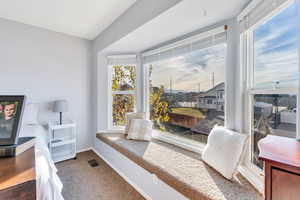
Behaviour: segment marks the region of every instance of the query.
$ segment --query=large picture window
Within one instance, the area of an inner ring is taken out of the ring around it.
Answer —
[[[216,125],[224,125],[225,99],[225,67],[226,47],[224,31],[222,34],[223,38],[222,42],[207,44],[183,53],[176,53],[178,49],[175,49],[172,54],[162,53],[157,60],[151,61],[143,66],[147,69],[146,78],[148,80],[149,116],[153,122],[156,132],[164,136],[168,136],[191,143],[206,143],[209,132]],[[192,48],[182,48],[183,51]]]
[[[259,140],[270,134],[280,136],[295,138],[296,136],[297,91],[299,76],[298,39],[298,18],[298,4],[294,1],[273,12],[270,16],[259,22],[250,29],[247,33],[248,44],[254,44],[247,46],[249,54],[247,55],[250,59],[248,66],[248,95],[250,112],[251,116],[249,116],[250,121],[251,145],[251,162],[256,166],[262,169],[264,164],[258,159],[259,153],[258,144]]]

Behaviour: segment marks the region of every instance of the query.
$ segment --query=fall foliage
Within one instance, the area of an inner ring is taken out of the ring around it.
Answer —
[[[129,112],[134,112],[135,102],[135,97],[134,93],[130,94],[118,94],[118,91],[123,91],[121,92],[127,91],[131,91],[135,90],[136,80],[136,75],[135,66],[119,65],[121,66],[113,66],[112,83],[112,91],[114,92],[113,97],[112,113],[113,117],[113,125],[116,126],[124,126],[125,124],[125,114]]]
[[[118,92],[131,91],[135,90],[136,86],[136,71],[135,66],[125,65],[112,66],[113,71],[112,76],[113,103],[112,107],[113,123],[114,126],[125,126],[125,114],[129,112],[134,112],[135,102],[136,101],[134,93],[130,94],[118,94]],[[162,85],[160,88],[152,87],[151,80],[150,81],[150,92],[149,96],[150,104],[150,115],[151,119],[154,123],[155,127],[164,130],[163,122],[167,122],[169,120],[168,111],[169,107],[168,102],[162,100],[162,96],[164,93],[164,88]],[[152,69],[151,65],[149,72],[149,77],[151,77]]]
[[[149,71],[149,77],[150,93],[149,97],[150,105],[150,117],[154,124],[155,128],[162,129],[160,130],[165,130],[165,128],[162,123],[164,122],[168,122],[169,120],[168,112],[169,110],[169,106],[168,102],[162,100],[162,95],[165,93],[164,88],[163,86],[157,87],[153,87],[152,85],[151,78],[153,66],[151,65],[150,64]]]
[[[152,90],[150,94],[150,107],[151,105],[150,114],[151,119],[154,123],[155,128],[158,128],[162,130],[166,129],[163,127],[162,122],[168,122],[169,120],[168,112],[169,108],[168,107],[168,103],[162,100],[161,98],[164,93],[164,87],[162,86],[159,88],[152,88]]]

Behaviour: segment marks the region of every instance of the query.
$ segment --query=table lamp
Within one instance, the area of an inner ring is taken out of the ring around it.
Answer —
[[[55,112],[59,112],[60,114],[60,120],[59,122],[61,126],[62,122],[62,112],[67,112],[68,110],[68,104],[66,100],[58,100],[54,102],[53,112],[54,111]]]

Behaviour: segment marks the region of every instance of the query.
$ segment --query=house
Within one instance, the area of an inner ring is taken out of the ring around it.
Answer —
[[[0,5],[0,200],[204,200],[299,200],[300,182],[300,117],[299,76],[300,72],[299,43],[300,10],[298,1],[279,0],[106,0],[73,1],[69,0],[1,0]]]
[[[198,100],[197,107],[201,109],[215,110],[217,111],[224,112],[224,102],[225,96],[224,88],[225,84],[223,83],[221,83],[203,93],[198,96]]]
[[[280,116],[281,122],[285,123],[296,124],[296,118],[297,118],[296,116],[297,112],[296,114],[296,109],[292,109],[294,110],[287,110],[281,111]]]

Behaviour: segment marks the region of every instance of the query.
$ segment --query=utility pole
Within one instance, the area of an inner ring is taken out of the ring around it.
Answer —
[[[214,71],[212,74],[212,84],[213,88],[212,86],[213,89],[215,85],[214,82]]]
[[[170,76],[170,97],[172,94],[172,78]]]

